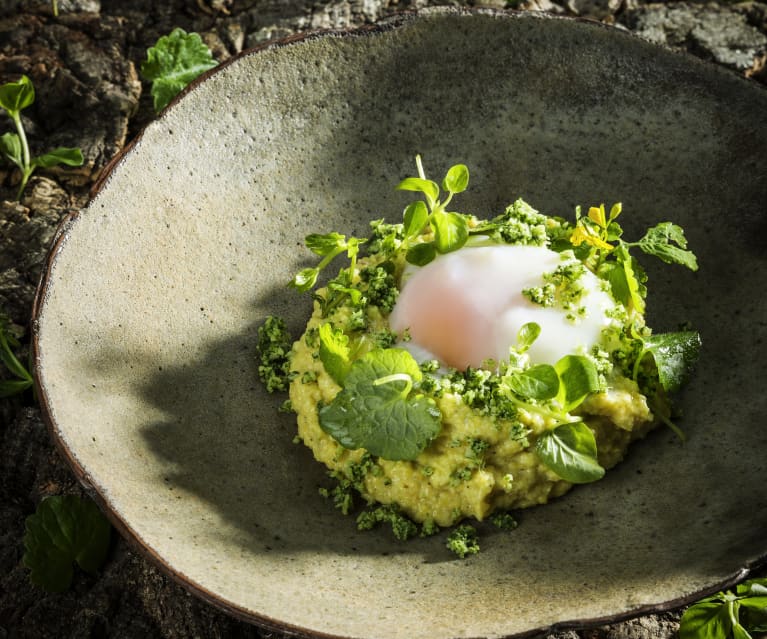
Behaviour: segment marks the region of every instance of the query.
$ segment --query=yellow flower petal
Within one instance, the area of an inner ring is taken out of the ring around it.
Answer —
[[[600,207],[592,207],[589,209],[588,216],[591,220],[597,223],[600,227],[605,228],[607,223],[604,205],[603,203]]]

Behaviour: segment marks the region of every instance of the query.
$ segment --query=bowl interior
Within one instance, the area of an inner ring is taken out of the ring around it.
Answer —
[[[310,37],[245,54],[203,80],[155,121],[116,165],[91,204],[63,228],[39,295],[34,328],[39,390],[55,438],[83,481],[90,484],[121,530],[192,590],[230,611],[268,626],[340,636],[445,637],[504,636],[562,624],[581,624],[674,605],[743,574],[767,557],[766,429],[761,425],[767,402],[760,388],[767,302],[761,291],[767,282],[767,177],[763,162],[767,139],[767,91],[697,61],[673,54],[601,25],[527,15],[442,10],[397,18],[367,31]],[[622,222],[630,239],[654,223],[670,220],[683,226],[702,267],[697,273],[643,259],[650,278],[649,323],[661,332],[688,321],[701,332],[704,346],[698,372],[681,397],[686,444],[662,429],[634,446],[627,459],[597,484],[581,487],[552,504],[520,513],[521,526],[512,533],[487,532],[482,553],[466,561],[453,560],[441,536],[400,544],[385,530],[361,533],[316,492],[329,482],[308,451],[293,443],[293,418],[277,411],[284,397],[267,396],[256,379],[256,328],[268,314],[282,315],[297,336],[310,312],[310,302],[284,285],[311,257],[302,247],[306,233],[336,231],[365,236],[370,219],[398,219],[409,197],[392,187],[412,171],[416,152],[435,177],[456,161],[470,165],[471,187],[455,201],[461,210],[491,217],[518,196],[547,213],[570,217],[575,205],[623,202]]]

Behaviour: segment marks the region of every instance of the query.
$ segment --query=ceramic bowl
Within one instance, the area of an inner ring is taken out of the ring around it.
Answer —
[[[422,638],[514,636],[615,620],[681,605],[736,581],[767,561],[766,395],[763,391],[767,308],[767,171],[767,91],[727,72],[598,24],[519,13],[436,10],[399,16],[367,29],[294,38],[248,52],[204,77],[166,110],[114,164],[88,206],[65,222],[54,245],[34,310],[34,343],[39,395],[56,444],[123,535],[194,593],[244,619],[301,635]],[[392,187],[412,171],[416,152],[435,176],[457,161],[468,164],[473,176],[461,208],[489,217],[518,196],[549,213],[571,216],[574,206],[622,201],[627,238],[665,219],[682,224],[701,265],[698,273],[645,260],[650,279],[649,322],[660,332],[688,321],[701,332],[704,346],[697,374],[681,397],[686,444],[663,428],[635,445],[627,459],[598,483],[580,487],[552,504],[519,513],[520,527],[511,533],[486,531],[483,552],[461,562],[444,549],[444,535],[400,544],[385,529],[362,533],[317,493],[329,481],[306,449],[293,443],[294,422],[256,380],[256,329],[268,314],[282,315],[296,335],[310,313],[310,299],[285,288],[292,274],[312,260],[302,243],[308,233],[338,230],[364,237],[371,218],[398,218],[410,197]]]

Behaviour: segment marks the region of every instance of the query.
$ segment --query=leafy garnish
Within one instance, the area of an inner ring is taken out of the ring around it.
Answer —
[[[691,251],[687,250],[687,242],[682,228],[670,222],[663,222],[649,229],[644,237],[637,242],[628,245],[638,247],[647,254],[657,256],[663,261],[670,264],[679,264],[685,266],[691,270],[696,271],[698,267],[696,256]]]
[[[554,367],[561,381],[561,385],[557,399],[565,411],[569,412],[579,405],[588,395],[600,389],[599,375],[592,361],[583,356],[575,355],[566,355],[557,362]]]
[[[319,352],[320,359],[326,371],[339,385],[343,385],[345,379],[351,367],[351,354],[349,346],[349,338],[341,329],[333,329],[330,323],[325,323],[319,327],[319,339],[320,341]]]
[[[438,253],[442,254],[457,250],[465,244],[469,236],[469,229],[466,215],[448,211],[447,207],[455,194],[461,193],[467,188],[469,180],[469,169],[463,164],[453,165],[447,172],[442,182],[442,189],[448,193],[444,200],[440,200],[440,185],[430,180],[426,179],[420,156],[416,156],[418,177],[408,177],[400,182],[396,189],[423,193],[426,202],[416,202],[407,206],[403,214],[404,226],[404,243],[407,249],[406,258],[408,262],[421,266],[431,262]],[[410,245],[410,241],[418,237],[428,225],[435,236],[431,242]]]
[[[0,153],[9,161],[16,165],[21,172],[21,180],[16,199],[20,200],[29,178],[38,167],[47,168],[61,164],[72,166],[80,166],[85,162],[80,148],[59,147],[38,157],[32,157],[21,118],[21,111],[34,103],[35,93],[32,82],[26,75],[22,75],[19,81],[6,83],[0,86],[0,108],[5,110],[15,125],[16,133],[7,132],[0,137]]]
[[[217,66],[210,50],[197,33],[188,33],[180,28],[175,28],[170,34],[160,37],[154,46],[148,49],[146,60],[141,63],[140,71],[143,78],[151,83],[151,92],[155,111],[159,113],[179,93],[189,84],[204,72]]]
[[[321,271],[337,256],[346,251],[350,264],[347,270],[349,274],[348,280],[351,281],[351,277],[354,273],[356,268],[356,258],[359,252],[359,246],[366,241],[365,239],[350,237],[336,233],[323,234],[310,234],[305,239],[306,246],[316,254],[323,258],[317,266],[303,269],[292,280],[289,285],[301,292],[306,292],[314,287]]]
[[[628,242],[622,239],[623,230],[616,220],[623,210],[619,202],[611,208],[609,215],[605,211],[604,205],[590,208],[587,216],[582,216],[580,207],[576,208],[576,224],[571,233],[570,242],[576,249],[580,248],[579,255],[595,273],[610,283],[614,297],[629,309],[633,309],[642,314],[645,308],[644,299],[646,293],[644,272],[628,249],[636,246],[646,254],[653,255],[667,263],[680,264],[695,272],[698,267],[695,255],[687,249],[687,242],[682,228],[669,222],[664,222],[652,227],[638,242]]]
[[[23,563],[31,570],[31,582],[51,592],[61,592],[69,588],[73,575],[73,563],[90,574],[96,574],[105,561],[109,546],[111,526],[94,502],[72,495],[47,497],[41,501],[35,513],[26,519]]]
[[[635,363],[634,372],[634,378],[636,382],[641,364],[646,354],[651,355],[657,369],[658,380],[665,392],[672,393],[678,390],[685,382],[697,361],[701,344],[700,333],[693,331],[683,331],[672,333],[658,334],[643,338],[643,348]]]
[[[377,349],[354,361],[344,379],[344,386],[331,403],[321,407],[319,413],[321,428],[345,447],[351,449],[364,448],[373,455],[390,460],[414,460],[441,429],[441,414],[433,399],[412,392],[414,384],[421,380],[422,374],[417,363],[409,353],[402,349]]]
[[[519,372],[515,372],[510,376],[509,385],[514,392],[523,397],[540,401],[552,399],[558,395],[560,387],[560,379],[556,370],[553,366],[546,364],[540,364]]]
[[[564,423],[542,434],[537,441],[535,449],[537,455],[547,466],[563,479],[572,483],[585,483],[595,481],[602,478],[605,472],[604,468],[600,466],[597,460],[597,448],[594,435],[590,428],[582,421]]]
[[[714,595],[701,600],[687,609],[680,620],[679,635],[680,639],[751,639],[754,633],[767,633],[767,578],[757,578],[739,584],[735,590],[722,591]]]

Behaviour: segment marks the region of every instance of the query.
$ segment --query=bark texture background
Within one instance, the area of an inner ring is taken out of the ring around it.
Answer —
[[[24,72],[33,80],[38,95],[35,104],[24,112],[24,121],[34,154],[60,145],[81,147],[86,160],[83,167],[41,171],[32,178],[21,202],[14,201],[19,175],[0,160],[0,310],[9,316],[14,330],[26,345],[32,300],[51,237],[62,217],[86,204],[90,186],[111,158],[154,116],[147,85],[141,81],[137,71],[148,46],[177,26],[200,33],[219,61],[264,41],[309,29],[367,24],[395,11],[433,4],[462,4],[462,0],[173,0],[58,0],[59,16],[54,18],[50,0],[0,0],[0,83],[15,80]],[[45,495],[81,492],[79,485],[54,449],[32,395],[0,401],[0,638],[244,638],[280,638],[284,636],[240,622],[197,600],[115,536],[108,561],[98,578],[78,572],[70,591],[53,596],[31,585],[22,563],[24,522]],[[676,2],[650,3],[639,0],[530,0],[526,1],[480,0],[471,4],[578,15],[620,25],[652,41],[689,52],[767,85],[767,2]],[[675,636],[681,610],[597,628],[556,633],[556,639],[661,639]],[[12,129],[10,120],[0,115],[0,134]]]

